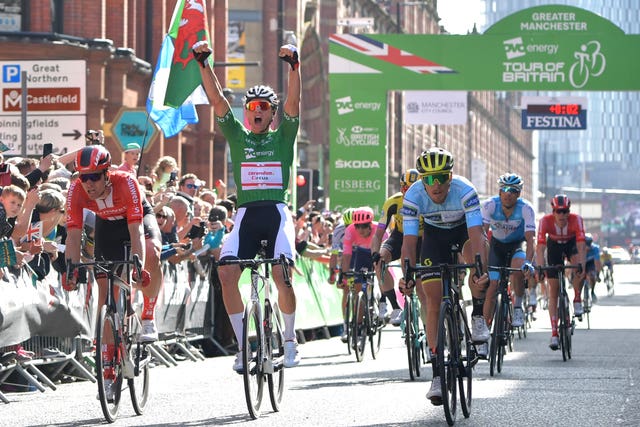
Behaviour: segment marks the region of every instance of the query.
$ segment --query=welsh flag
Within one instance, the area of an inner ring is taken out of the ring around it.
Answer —
[[[199,123],[195,105],[200,104],[208,104],[208,100],[204,90],[201,85],[200,66],[194,58],[191,52],[191,47],[198,41],[208,40],[206,21],[206,13],[205,0],[178,0],[173,15],[168,33],[164,38],[154,73],[146,105],[150,117],[160,128],[167,138],[175,136],[188,124]]]

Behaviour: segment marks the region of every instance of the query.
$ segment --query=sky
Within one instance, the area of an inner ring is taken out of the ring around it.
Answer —
[[[478,29],[481,30],[481,25],[484,24],[483,7],[483,2],[480,0],[439,0],[437,4],[438,9],[438,13],[441,18],[441,23],[450,34],[465,34],[473,28],[474,22],[478,24]]]

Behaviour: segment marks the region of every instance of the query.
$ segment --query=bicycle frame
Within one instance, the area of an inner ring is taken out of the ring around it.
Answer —
[[[488,271],[495,271],[499,272],[500,276],[496,293],[496,303],[494,308],[490,350],[489,358],[490,370],[490,376],[494,376],[494,367],[497,367],[497,371],[501,373],[503,359],[506,352],[507,345],[512,352],[513,331],[512,327],[513,307],[509,290],[509,278],[511,273],[520,272],[520,268],[514,268],[506,266],[488,266]],[[510,254],[507,259],[511,259]]]
[[[374,340],[374,336],[379,330],[380,325],[374,325],[374,317],[377,317],[376,307],[373,287],[374,285],[375,271],[370,271],[363,269],[359,271],[350,270],[342,273],[342,277],[347,279],[350,294],[351,305],[348,309],[351,313],[353,324],[349,325],[349,334],[351,339],[347,343],[353,347],[358,362],[363,361],[363,355],[367,337],[370,339],[372,357],[375,359],[380,345],[380,336],[376,344]],[[360,326],[364,321],[365,331],[364,335],[359,337]]]

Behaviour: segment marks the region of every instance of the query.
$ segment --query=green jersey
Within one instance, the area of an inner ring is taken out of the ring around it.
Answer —
[[[289,184],[291,167],[294,156],[294,145],[299,126],[299,118],[283,114],[283,121],[275,131],[271,130],[263,134],[256,134],[247,129],[234,115],[231,109],[225,116],[216,119],[229,145],[233,169],[233,174],[237,189],[237,207],[256,201],[270,201],[285,202],[285,197]]]

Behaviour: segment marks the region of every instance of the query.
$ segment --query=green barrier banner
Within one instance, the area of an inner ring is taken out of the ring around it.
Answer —
[[[306,273],[307,277],[307,281],[323,316],[324,322],[326,326],[340,325],[343,323],[342,304],[342,291],[335,286],[328,283],[329,270],[326,264],[314,261],[301,257],[297,263],[300,269]]]

